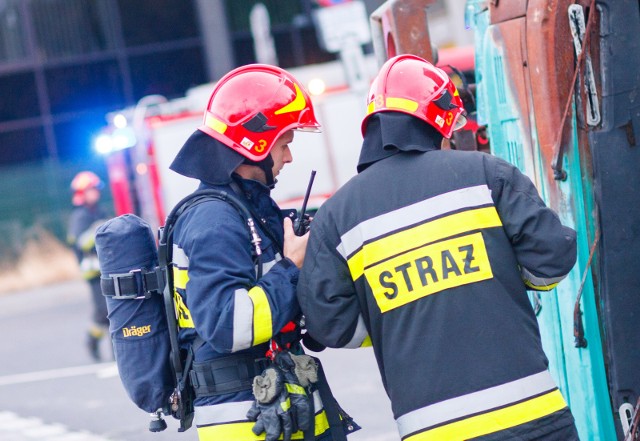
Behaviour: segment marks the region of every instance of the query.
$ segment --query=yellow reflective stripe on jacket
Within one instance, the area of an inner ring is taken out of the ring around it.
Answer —
[[[176,266],[173,266],[173,274],[174,290],[173,294],[174,300],[174,305],[178,321],[178,326],[181,328],[194,328],[194,324],[189,310],[183,300],[182,296],[178,293],[177,289],[185,290],[189,278],[187,269],[182,269]]]
[[[365,268],[402,253],[412,250],[418,246],[423,245],[457,235],[485,228],[498,227],[502,225],[501,221],[495,207],[486,207],[473,209],[450,215],[386,236],[366,244],[354,255],[347,261],[353,280],[357,279],[363,275]]]
[[[414,435],[403,438],[403,441],[433,441],[456,440],[465,440],[490,434],[526,423],[546,416],[563,409],[567,406],[559,390],[555,390],[549,393],[505,408],[468,418]]]
[[[186,289],[186,286],[189,280],[188,271],[187,269],[182,269],[175,266],[173,268],[173,280],[175,289]]]
[[[265,440],[266,434],[255,435],[252,431],[255,422],[233,422],[231,423],[222,423],[206,426],[198,426],[197,430],[199,441],[245,440]],[[315,415],[315,436],[321,435],[329,429],[329,424],[324,410]],[[298,431],[292,435],[292,439],[296,440],[300,440],[304,439],[304,435],[302,431]]]
[[[241,308],[239,304],[242,297],[246,296],[253,305],[252,312],[252,319],[246,322],[249,326],[254,325],[248,331],[238,325],[234,327],[234,351],[248,348],[252,332],[253,336],[253,345],[255,345],[269,341],[272,336],[272,321],[271,310],[265,293],[260,287],[255,287],[249,291],[240,290],[236,294],[236,311],[242,316]],[[183,300],[182,296],[176,291],[174,291],[174,304],[178,320],[179,327],[184,328],[193,328],[195,327],[189,310]]]
[[[279,403],[281,408],[284,412],[288,411],[291,407],[291,402],[289,398],[288,398],[284,401]]]
[[[372,346],[371,339],[366,328],[362,314],[359,314],[357,323],[356,328],[353,335],[351,339],[347,344],[342,347],[346,348],[355,348]]]
[[[273,327],[272,320],[271,308],[266,294],[262,288],[258,286],[255,286],[248,291],[248,295],[251,299],[253,304],[253,346],[269,341],[273,334],[272,327]]]
[[[557,388],[555,382],[547,369],[535,374],[475,392],[455,397],[414,410],[398,417],[396,421],[401,438],[415,440],[448,439],[467,439],[518,425],[548,415],[567,406]],[[528,419],[521,414],[531,414],[532,418]],[[481,432],[491,427],[491,431]]]
[[[480,232],[420,247],[365,269],[364,273],[376,301],[382,313],[407,304],[432,294],[448,289],[493,278],[493,273],[491,268],[482,234]]]
[[[185,253],[177,244],[173,244],[172,249],[172,257],[173,265],[172,270],[174,289],[173,295],[174,299],[174,305],[178,321],[178,326],[181,328],[194,328],[195,326],[192,319],[191,313],[184,302],[182,297],[177,290],[185,290],[189,280],[188,270],[189,260]]]
[[[563,280],[567,276],[553,277],[540,277],[536,276],[526,269],[527,268],[521,267],[521,275],[524,282],[527,287],[532,290],[541,291],[549,291],[553,289],[557,286],[559,282]]]
[[[294,394],[302,395],[306,395],[306,391],[305,390],[302,386],[294,384],[289,383],[285,383],[285,387],[288,392]]]
[[[364,244],[384,236],[391,232],[404,230],[416,225],[450,214],[484,206],[493,206],[491,191],[486,184],[455,190],[420,201],[365,220],[355,226],[341,236],[337,250],[346,260],[357,252]]]
[[[176,312],[178,324],[179,328],[194,328],[195,326],[193,322],[191,314],[189,310],[183,300],[182,296],[175,290],[173,294],[174,300],[174,305]]]
[[[177,244],[173,244],[172,248],[173,276],[174,289],[180,289],[184,290],[189,280],[188,270],[189,264],[189,260],[184,251]]]
[[[96,233],[94,228],[93,228],[95,224],[88,229],[79,236],[77,240],[77,244],[80,249],[85,252],[91,251],[95,246],[95,239]]]
[[[554,283],[549,285],[537,286],[533,284],[529,281],[525,280],[524,282],[527,287],[532,290],[539,291],[549,291],[555,288],[558,284],[559,283]]]

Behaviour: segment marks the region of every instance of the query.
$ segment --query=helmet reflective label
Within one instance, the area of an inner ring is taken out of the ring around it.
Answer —
[[[248,150],[251,150],[255,143],[247,138],[245,138],[247,137],[243,138],[240,144]]]

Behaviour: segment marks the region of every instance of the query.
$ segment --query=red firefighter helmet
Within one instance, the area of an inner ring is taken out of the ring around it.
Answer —
[[[320,125],[316,119],[312,103],[306,90],[292,75],[279,67],[259,64],[251,64],[234,69],[218,81],[211,95],[200,130],[231,148],[243,156],[257,162],[263,160],[269,153],[276,139],[282,134],[291,129],[314,131],[319,131]]]
[[[427,61],[415,55],[404,54],[393,57],[386,61],[370,87],[367,104],[367,113],[362,122],[361,130],[364,137],[368,118],[375,113],[387,111],[395,111],[412,115],[426,122],[432,126],[446,138],[450,138],[453,131],[462,128],[466,123],[465,113],[462,101],[454,84],[444,71],[436,67]]]
[[[81,171],[73,179],[71,183],[71,189],[73,193],[72,201],[73,205],[82,205],[84,202],[84,195],[85,191],[91,188],[95,188],[100,189],[102,186],[102,181],[96,174],[90,171]]]

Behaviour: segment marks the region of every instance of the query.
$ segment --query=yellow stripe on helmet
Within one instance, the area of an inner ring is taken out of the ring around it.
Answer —
[[[391,108],[395,109],[404,110],[413,113],[418,109],[418,102],[404,98],[394,97],[386,97],[386,107],[391,109]]]
[[[292,112],[303,110],[307,104],[303,94],[298,85],[294,83],[294,86],[296,91],[296,95],[293,101],[281,108],[275,111],[274,114],[277,115]]]
[[[219,120],[209,113],[207,113],[205,119],[205,125],[208,127],[221,134],[224,134],[228,127],[225,123]]]

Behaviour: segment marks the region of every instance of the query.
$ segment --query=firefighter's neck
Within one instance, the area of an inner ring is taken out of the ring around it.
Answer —
[[[245,164],[241,164],[236,168],[235,172],[239,175],[244,179],[254,180],[259,182],[267,186],[267,180],[264,171],[260,168],[256,166]]]

